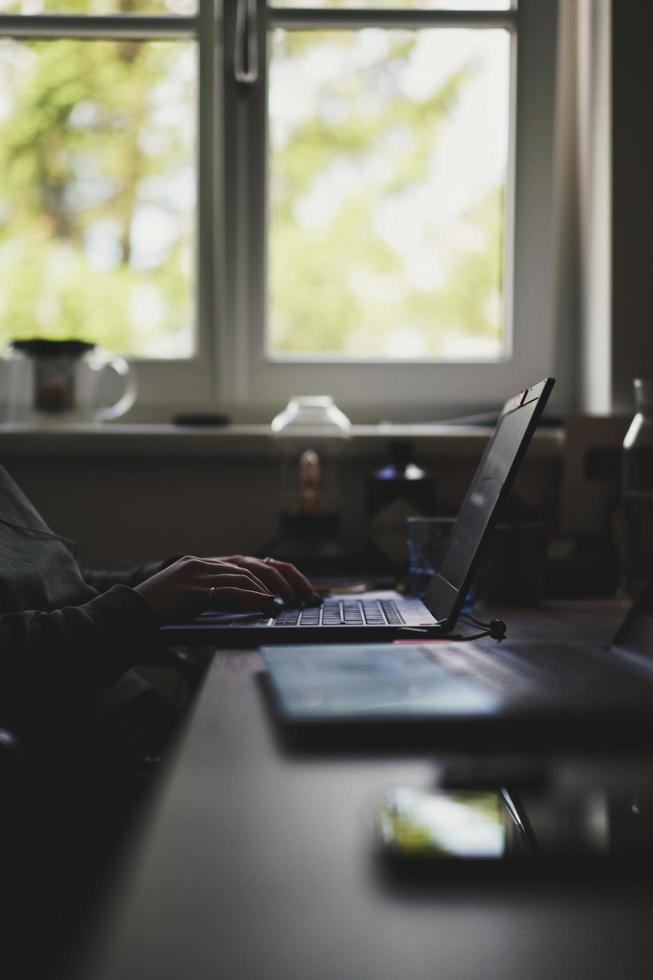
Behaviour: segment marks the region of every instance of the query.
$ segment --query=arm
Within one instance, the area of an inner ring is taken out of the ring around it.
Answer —
[[[109,570],[99,569],[83,569],[82,574],[86,583],[100,592],[104,592],[116,585],[123,585],[133,588],[176,561],[178,556],[174,556],[161,561],[153,562],[142,565],[133,565],[125,568]]]
[[[225,557],[200,559],[194,557],[193,562],[204,563],[206,574],[211,575],[211,568],[206,566],[215,562],[236,566],[247,575],[253,576],[258,588],[261,584],[274,595],[278,595],[290,604],[300,601],[310,604],[320,600],[310,583],[292,564],[271,558],[261,559],[240,555],[232,555]],[[189,559],[176,556],[167,558],[162,561],[110,571],[98,570],[83,570],[84,580],[101,593],[117,583],[136,589],[158,573]],[[225,596],[226,605],[235,597]]]
[[[75,719],[93,703],[95,691],[100,687],[114,683],[123,672],[148,654],[155,634],[156,620],[149,604],[132,589],[118,586],[80,606],[71,606],[49,612],[29,610],[0,616],[0,722],[28,741],[42,741],[53,722],[58,731],[74,727]]]
[[[196,615],[208,608],[261,609],[273,614],[279,574],[262,561],[235,556],[233,561],[186,556],[167,565],[132,589],[119,584],[82,605],[65,607],[48,612],[32,610],[0,615],[0,723],[28,741],[45,741],[53,724],[58,734],[67,729],[74,730],[75,722],[92,703],[96,689],[113,684],[130,666],[148,657],[158,624]],[[300,575],[292,566],[274,563],[284,569],[285,588],[293,595],[297,594],[286,575]],[[275,592],[258,577],[253,567],[275,588]]]

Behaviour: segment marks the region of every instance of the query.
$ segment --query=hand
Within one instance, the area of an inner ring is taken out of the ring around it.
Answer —
[[[262,559],[239,555],[234,555],[215,559],[234,565],[251,573],[266,586],[273,595],[279,595],[287,604],[296,605],[301,603],[311,605],[319,604],[321,600],[308,580],[293,564],[275,559],[270,557]]]
[[[275,592],[246,565],[225,559],[184,556],[135,587],[135,591],[139,592],[150,604],[161,622],[173,622],[194,616],[208,609],[261,610],[264,614],[272,615],[278,611],[274,601]],[[242,562],[252,562],[256,566],[266,564],[255,559],[241,559]],[[269,571],[266,578],[274,581]]]

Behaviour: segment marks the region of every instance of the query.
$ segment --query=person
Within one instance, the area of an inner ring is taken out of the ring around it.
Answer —
[[[22,753],[18,760],[0,757],[0,776],[4,803],[0,823],[0,845],[6,890],[15,896],[12,911],[17,927],[4,923],[3,947],[29,923],[31,944],[20,946],[20,960],[11,976],[45,976],[75,930],[96,882],[102,882],[105,868],[139,806],[147,765],[163,753],[177,725],[177,712],[132,668],[149,660],[155,650],[158,625],[193,617],[207,608],[274,611],[280,598],[286,603],[312,603],[317,599],[311,583],[291,563],[232,554],[225,557],[176,556],[123,571],[86,570],[78,564],[75,543],[53,532],[7,471],[0,465],[0,729],[16,737]]]
[[[54,731],[64,737],[91,712],[97,692],[112,688],[136,664],[149,658],[159,624],[190,618],[211,607],[274,612],[280,599],[288,603],[313,603],[317,598],[312,585],[298,569],[286,562],[239,555],[220,557],[177,556],[124,571],[85,570],[77,563],[75,544],[53,532],[4,468],[0,466],[0,723],[30,743],[51,743]]]

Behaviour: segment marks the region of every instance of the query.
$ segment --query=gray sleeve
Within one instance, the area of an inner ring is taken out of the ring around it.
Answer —
[[[141,565],[135,565],[122,569],[108,570],[83,568],[82,574],[86,583],[94,588],[99,592],[104,592],[116,585],[124,585],[132,588],[177,560],[179,556],[173,556],[162,560]]]
[[[93,699],[98,688],[111,685],[131,666],[146,659],[153,651],[157,620],[146,599],[128,587],[118,585],[83,605],[66,607],[49,612],[29,610],[0,616],[0,723],[27,741],[41,740],[45,726],[66,711],[74,713]]]

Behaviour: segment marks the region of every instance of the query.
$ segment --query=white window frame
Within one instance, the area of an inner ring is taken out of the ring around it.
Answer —
[[[215,396],[215,333],[213,326],[216,322],[216,214],[220,212],[221,186],[217,137],[218,130],[216,89],[220,63],[220,47],[216,28],[217,8],[213,0],[198,0],[200,8],[196,16],[161,15],[23,14],[0,15],[0,39],[11,38],[19,40],[76,38],[89,39],[167,40],[172,39],[197,41],[198,47],[198,201],[214,201],[216,207],[208,208],[198,205],[196,227],[196,322],[195,351],[192,357],[181,359],[129,358],[137,381],[138,401],[129,418],[167,418],[175,411],[210,406]]]
[[[197,277],[197,348],[194,357],[182,360],[133,359],[140,398],[130,417],[163,421],[179,410],[223,409],[239,420],[268,420],[293,394],[330,393],[355,421],[427,420],[500,404],[508,394],[556,370],[553,213],[554,205],[555,105],[558,0],[520,0],[517,10],[471,14],[466,11],[323,10],[267,9],[263,0],[239,0],[257,11],[257,38],[262,63],[258,84],[244,87],[233,79],[238,0],[200,0],[197,16],[0,15],[0,37],[171,38],[197,39],[199,51]],[[270,360],[264,354],[266,275],[265,265],[266,41],[269,23],[302,26],[327,22],[335,26],[360,26],[370,22],[419,26],[509,26],[513,33],[512,60],[513,93],[509,189],[506,218],[506,312],[512,338],[509,355],[497,362],[347,362],[340,358]]]
[[[354,418],[362,421],[428,419],[499,405],[507,394],[555,372],[554,287],[553,243],[557,0],[519,0],[518,9],[472,13],[467,11],[361,10],[275,8],[269,9],[259,0],[258,39],[261,67],[256,85],[240,86],[233,79],[233,43],[225,46],[225,183],[234,190],[226,196],[226,281],[234,287],[227,300],[223,363],[219,386],[225,400],[241,414],[249,412],[264,417],[294,394],[328,393]],[[267,104],[265,60],[267,30],[271,27],[354,27],[364,26],[505,27],[511,31],[511,140],[506,215],[505,302],[508,351],[500,361],[349,361],[336,356],[272,359],[264,354],[266,303],[266,184],[265,175]],[[225,38],[234,38],[237,0],[225,0]]]

